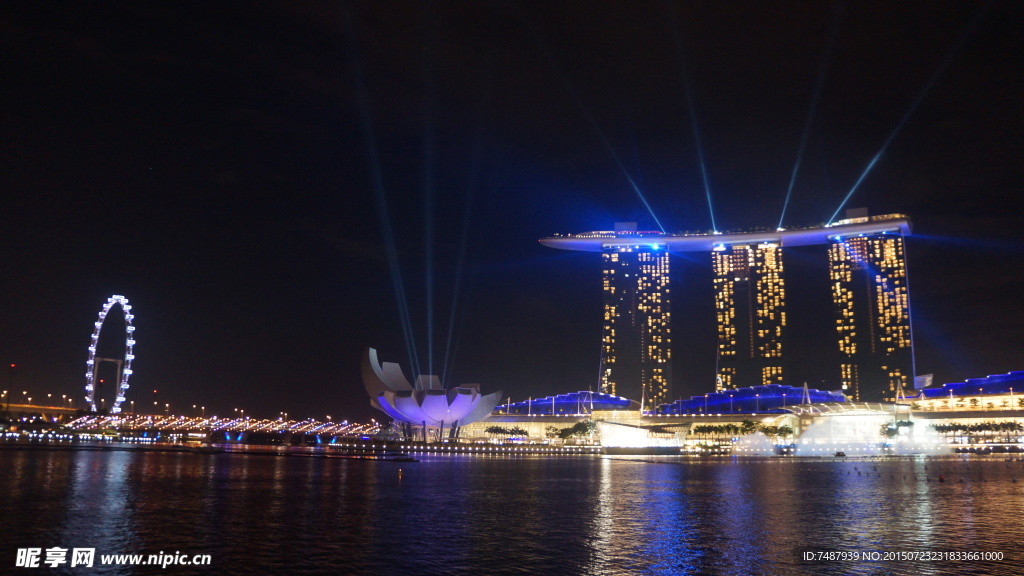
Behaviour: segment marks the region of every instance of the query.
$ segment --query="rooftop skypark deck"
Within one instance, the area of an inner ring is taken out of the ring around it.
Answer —
[[[568,250],[599,252],[607,246],[648,245],[676,252],[697,251],[711,251],[719,245],[777,243],[784,247],[826,244],[834,238],[873,234],[910,234],[911,224],[907,216],[900,214],[883,215],[839,220],[829,226],[825,226],[744,232],[708,233],[687,233],[669,234],[656,231],[598,231],[554,236],[540,239],[540,244],[553,248]]]

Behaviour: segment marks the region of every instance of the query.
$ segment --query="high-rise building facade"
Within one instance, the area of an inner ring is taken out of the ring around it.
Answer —
[[[832,239],[829,248],[829,263],[832,295],[835,311],[841,385],[850,398],[865,401],[895,401],[901,389],[912,389],[914,376],[911,334],[909,295],[903,236],[897,233],[876,233],[847,237],[839,236]]]
[[[816,245],[827,245],[840,358],[820,359],[834,375],[824,382],[832,389],[841,387],[851,399],[867,401],[894,400],[900,387],[909,388],[914,379],[909,302],[903,235],[910,233],[910,220],[903,214],[870,216],[863,210],[847,212],[847,218],[824,226],[734,233],[692,233],[636,232],[636,227],[553,236],[539,240],[543,245],[559,249],[602,253],[603,262],[604,326],[600,391],[643,401],[645,409],[671,400],[668,253],[707,252],[712,254],[717,331],[716,365],[718,390],[787,383],[791,351],[788,341],[783,249]]]
[[[634,244],[611,246],[602,250],[604,317],[601,376],[601,392],[642,401],[645,410],[670,401],[671,363],[669,265],[669,254],[663,249],[649,245]]]
[[[756,244],[717,245],[712,250],[717,331],[717,372],[716,387],[718,391],[743,387],[784,383],[786,316],[782,253],[779,244],[774,242],[764,242]]]

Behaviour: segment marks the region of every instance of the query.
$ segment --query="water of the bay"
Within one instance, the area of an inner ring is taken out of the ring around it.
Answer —
[[[1024,515],[1024,461],[1005,457],[887,458],[868,460],[769,458],[674,459],[661,457],[537,456],[505,457],[469,455],[423,456],[419,463],[290,456],[127,451],[0,449],[0,573],[135,574],[330,574],[383,575],[457,574],[478,575],[529,574],[1019,574],[1024,566],[1020,520]],[[102,554],[210,554],[212,566],[57,568],[15,568],[17,548],[96,548],[97,564]],[[1003,559],[872,559],[873,554],[902,553],[1002,553]],[[845,552],[848,559],[806,560],[806,553]]]

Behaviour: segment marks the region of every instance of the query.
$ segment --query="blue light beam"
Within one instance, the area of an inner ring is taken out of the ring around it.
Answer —
[[[777,228],[782,229],[785,215],[806,146],[811,127],[817,111],[821,91],[829,64],[831,60],[842,14],[842,5],[838,4],[834,13],[830,33],[825,50],[819,65],[818,76],[802,134],[797,156],[788,186],[782,210]]]
[[[356,100],[362,122],[364,140],[377,210],[385,241],[385,249],[407,352],[411,366],[417,366],[417,358],[414,334],[403,282],[393,228],[388,206],[387,193],[380,161],[370,107],[367,88],[363,79],[363,74],[356,43],[356,36],[351,16],[346,8],[343,13],[349,40],[350,61]]]
[[[459,250],[457,258],[444,358],[442,369],[442,382],[449,382],[452,376],[450,368],[454,363],[453,341],[457,332],[459,301],[469,239],[473,202],[478,184],[482,154],[483,120],[485,113],[484,99],[482,99],[474,131],[474,139],[466,188],[466,197],[463,216],[463,224],[460,236]]]
[[[575,87],[565,74],[541,37],[531,26],[520,8],[517,12],[529,32],[547,59],[549,64],[562,82],[564,87],[607,151],[660,230],[663,234],[666,230],[657,217],[645,196],[625,166],[589,110],[583,103]]]
[[[435,197],[434,182],[434,126],[433,117],[436,101],[436,92],[433,79],[433,15],[428,3],[423,3],[425,26],[425,34],[423,44],[422,72],[425,89],[423,119],[422,153],[423,157],[423,182],[425,259],[424,266],[426,310],[427,375],[433,375],[434,343],[433,339],[434,329],[434,204]]]
[[[699,162],[705,194],[709,210],[709,214],[713,231],[718,232],[718,228],[715,219],[705,158],[697,117],[696,105],[694,101],[692,88],[686,66],[680,33],[677,25],[678,15],[674,4],[668,3],[671,17],[670,22],[684,86],[695,145],[697,149]]]
[[[971,35],[986,13],[990,4],[986,4],[974,18],[960,37],[950,49],[944,59],[917,96],[906,113],[884,142],[882,146],[869,163],[828,221],[828,225],[831,225],[862,182],[885,152],[888,147],[923,100],[937,80],[945,71]]]

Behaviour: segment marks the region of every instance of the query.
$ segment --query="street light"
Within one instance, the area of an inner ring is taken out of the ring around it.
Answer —
[[[9,369],[9,388],[12,392],[13,395],[13,381],[15,373],[16,365],[17,364],[11,363]],[[5,394],[7,401],[6,412],[9,418],[10,408],[10,397],[5,390]]]

